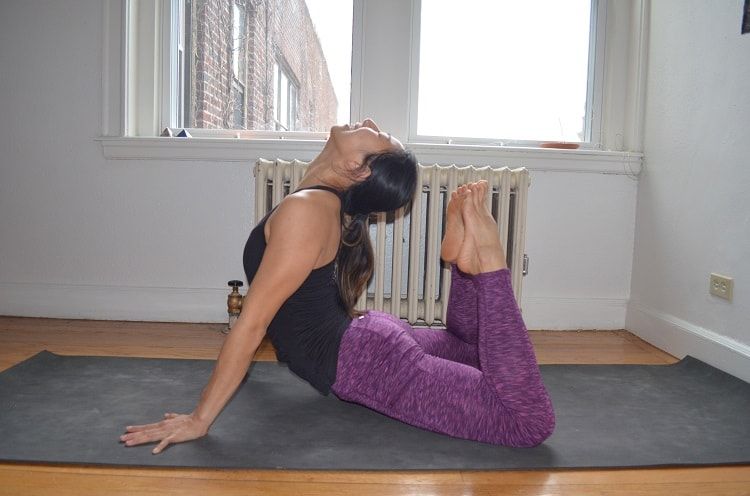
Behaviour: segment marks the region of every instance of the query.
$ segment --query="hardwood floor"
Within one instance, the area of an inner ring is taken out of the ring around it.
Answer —
[[[502,494],[525,495],[750,495],[750,466],[623,470],[477,471],[312,471],[112,468],[21,464],[0,464],[0,495],[40,494],[73,495],[165,494],[186,495],[284,494],[339,495],[489,495]],[[221,324],[193,324],[0,317],[0,371],[5,369],[43,350],[70,355],[96,355],[215,359],[224,337]],[[669,364],[678,360],[625,331],[531,331],[539,363],[612,363]],[[274,349],[265,340],[256,356],[256,360],[275,360]]]

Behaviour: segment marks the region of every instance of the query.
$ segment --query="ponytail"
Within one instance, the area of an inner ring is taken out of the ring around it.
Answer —
[[[368,229],[368,214],[355,214],[342,230],[341,245],[337,260],[338,270],[337,283],[339,287],[339,293],[350,317],[355,318],[365,313],[354,309],[360,295],[365,289],[373,271],[374,257]]]
[[[371,173],[365,180],[350,187],[342,196],[342,208],[349,218],[342,228],[341,243],[337,258],[338,271],[336,279],[341,299],[350,317],[357,318],[366,312],[353,309],[373,274],[374,258],[369,232],[369,218],[372,213],[394,211],[404,206],[408,212],[416,190],[417,162],[412,153],[405,150],[401,150],[367,156],[362,167],[370,167]]]

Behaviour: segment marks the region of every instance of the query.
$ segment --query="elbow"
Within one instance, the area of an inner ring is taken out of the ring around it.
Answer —
[[[226,339],[225,344],[229,346],[236,352],[242,353],[242,358],[247,359],[248,365],[261,343],[266,333],[266,328],[259,326],[255,326],[237,325],[237,322],[231,329]]]
[[[262,325],[255,323],[246,322],[241,322],[238,320],[230,330],[228,336],[236,335],[244,339],[255,339],[259,341],[262,340],[266,333],[267,326]]]

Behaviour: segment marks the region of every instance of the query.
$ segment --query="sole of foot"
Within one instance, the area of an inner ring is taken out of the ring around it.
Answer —
[[[463,201],[461,210],[464,227],[464,238],[455,262],[461,271],[470,274],[476,274],[484,272],[490,272],[506,268],[505,255],[496,224],[485,202],[488,186],[487,181],[483,180],[475,183],[468,183],[467,188],[468,192]]]
[[[446,209],[446,225],[445,234],[441,244],[441,259],[448,263],[452,263],[456,260],[464,235],[464,228],[461,210],[463,201],[466,195],[467,190],[465,185],[461,185],[452,193]]]

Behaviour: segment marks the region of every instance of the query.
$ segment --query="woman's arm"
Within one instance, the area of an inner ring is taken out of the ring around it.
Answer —
[[[126,427],[127,434],[121,436],[120,440],[125,442],[127,447],[152,442],[160,442],[152,451],[156,455],[170,444],[193,440],[205,435],[211,425],[239,385],[266,331],[246,325],[242,326],[239,318],[224,342],[209,382],[202,392],[198,406],[190,415],[184,415],[173,413],[166,413],[162,421],[150,424]]]
[[[265,328],[258,327],[250,318],[242,322],[242,312],[223,344],[213,371],[208,383],[203,390],[198,404],[192,415],[207,432],[209,428],[233,394],[241,382],[266,332]],[[247,311],[245,317],[251,314]]]
[[[210,427],[239,385],[269,325],[281,306],[302,284],[311,272],[325,247],[328,230],[321,228],[321,218],[326,219],[326,207],[301,197],[290,196],[280,204],[273,216],[271,233],[258,270],[251,283],[239,317],[226,339],[223,345],[210,379],[195,410],[189,415],[167,413],[164,420],[150,424],[126,427],[127,433],[120,438],[128,447],[150,442],[160,442],[152,452],[159,454],[168,444],[196,439],[205,435]]]

